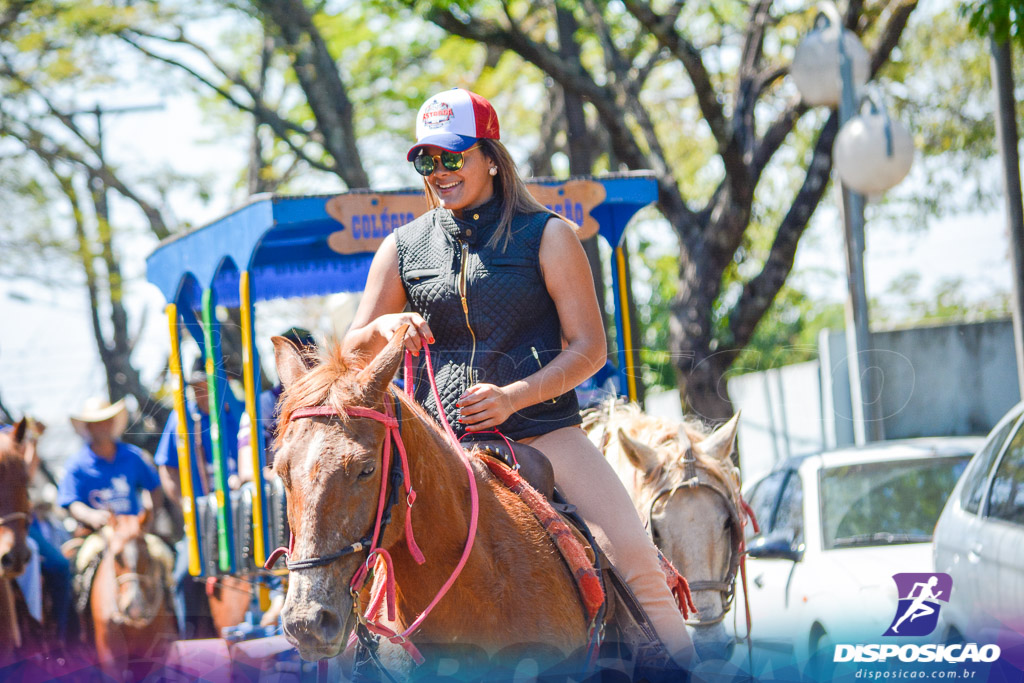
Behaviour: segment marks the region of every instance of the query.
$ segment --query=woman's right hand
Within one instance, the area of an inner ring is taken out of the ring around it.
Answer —
[[[434,338],[429,326],[422,316],[414,312],[404,312],[379,316],[376,320],[377,331],[386,342],[391,340],[395,333],[404,325],[408,325],[405,337],[405,348],[414,356],[418,356],[423,343],[434,343]]]

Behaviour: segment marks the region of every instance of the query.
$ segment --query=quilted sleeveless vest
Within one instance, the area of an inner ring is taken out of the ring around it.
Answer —
[[[519,214],[514,220],[506,249],[486,245],[498,225],[501,209],[500,198],[496,198],[456,219],[449,210],[435,209],[395,231],[400,274],[410,307],[427,321],[436,341],[430,349],[442,407],[457,436],[467,433],[454,402],[475,382],[503,386],[532,375],[562,351],[561,330],[555,305],[547,291],[540,271],[539,248],[545,224],[553,213]],[[570,391],[554,399],[528,407],[510,416],[498,429],[510,439],[523,438],[582,423],[575,391]],[[422,362],[416,370],[415,397],[436,420],[439,415]],[[494,438],[486,432],[478,438]],[[472,432],[465,439],[474,440]]]

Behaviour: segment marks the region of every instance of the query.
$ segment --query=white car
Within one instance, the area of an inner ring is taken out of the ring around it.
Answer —
[[[1019,643],[1024,633],[1024,419],[1024,402],[1012,409],[995,427],[964,473],[950,497],[936,527],[934,541],[934,571],[948,573],[954,579],[949,602],[939,613],[945,639],[1008,643],[1008,639]]]
[[[894,573],[932,571],[930,537],[944,502],[982,439],[977,437],[940,437],[875,443],[863,448],[851,448],[786,460],[747,490],[746,497],[760,524],[762,532],[754,537],[748,527],[748,584],[754,646],[774,653],[791,653],[799,664],[832,659],[832,644],[877,642],[893,621],[898,603]],[[743,586],[738,586],[734,609],[740,615],[735,631],[743,636]]]

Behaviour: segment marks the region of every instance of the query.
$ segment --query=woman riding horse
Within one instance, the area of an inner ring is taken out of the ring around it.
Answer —
[[[490,103],[475,93],[456,88],[431,97],[419,110],[416,127],[417,141],[406,157],[424,178],[426,197],[432,210],[386,237],[373,259],[363,299],[343,344],[347,350],[375,356],[399,329],[409,324],[404,346],[415,355],[429,342],[442,404],[437,406],[424,380],[417,383],[416,397],[436,419],[443,411],[459,436],[469,441],[499,433],[539,448],[551,460],[558,483],[644,607],[658,635],[679,666],[690,666],[693,649],[682,618],[660,568],[657,551],[646,535],[627,494],[614,472],[583,432],[574,388],[605,364],[606,346],[603,324],[586,257],[573,226],[532,199],[499,137],[498,117]]]

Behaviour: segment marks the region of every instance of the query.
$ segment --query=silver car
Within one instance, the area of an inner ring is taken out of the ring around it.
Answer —
[[[933,544],[934,570],[948,574],[954,579],[949,603],[941,612],[940,625],[947,640],[1005,641],[1007,635],[1024,634],[1024,419],[1024,402],[1014,407],[994,428],[983,446],[973,458],[954,489],[937,523]]]

